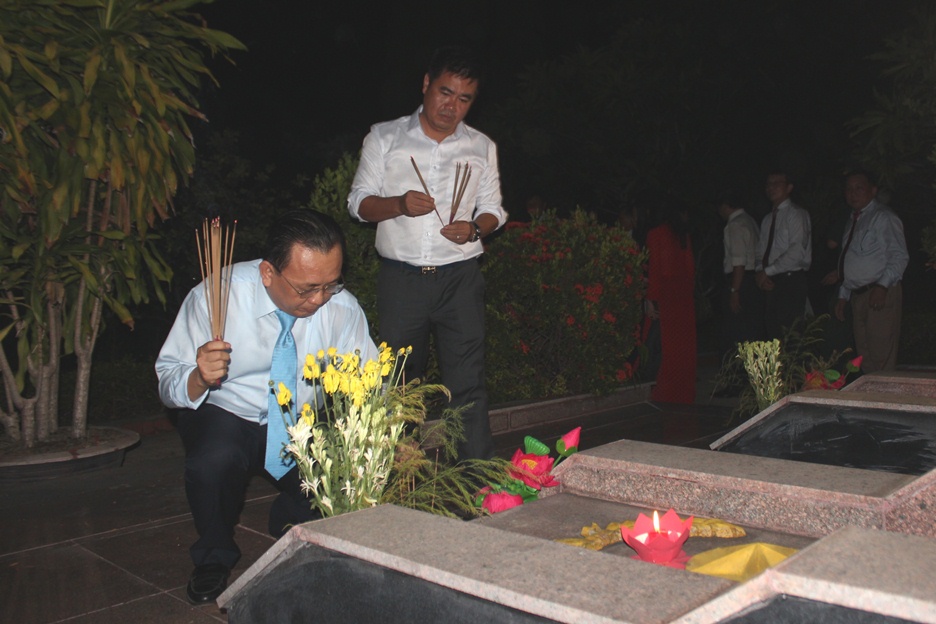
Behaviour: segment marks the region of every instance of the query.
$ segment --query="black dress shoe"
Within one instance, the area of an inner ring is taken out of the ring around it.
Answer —
[[[193,604],[203,604],[215,601],[226,588],[230,570],[222,564],[212,563],[197,566],[192,573],[186,591],[188,600]]]

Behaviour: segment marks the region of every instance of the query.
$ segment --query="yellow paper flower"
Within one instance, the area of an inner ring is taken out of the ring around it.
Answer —
[[[281,406],[288,406],[292,399],[292,394],[290,390],[286,387],[284,383],[280,382],[278,385],[278,391],[276,397],[277,403]]]

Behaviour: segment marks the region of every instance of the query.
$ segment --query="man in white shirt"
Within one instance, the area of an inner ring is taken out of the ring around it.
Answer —
[[[377,358],[377,351],[370,337],[364,313],[353,296],[343,289],[342,274],[345,239],[334,219],[308,209],[287,214],[272,227],[265,258],[233,265],[224,338],[213,337],[203,285],[196,286],[185,299],[156,362],[160,397],[168,407],[181,409],[176,423],[185,448],[185,490],[199,539],[189,549],[195,567],[187,587],[187,597],[194,605],[214,601],[225,588],[229,572],[241,555],[233,535],[250,477],[266,469],[283,492],[271,509],[270,532],[278,536],[284,532],[284,526],[312,519],[311,504],[301,492],[298,469],[275,448],[270,459],[266,443],[269,420],[283,415],[269,416],[271,369],[275,342],[291,333],[296,354],[294,406],[311,403],[316,388],[300,379],[305,355],[334,347],[341,353],[360,351],[361,362]]]
[[[858,354],[862,356],[862,371],[895,370],[900,332],[902,305],[902,276],[909,260],[902,222],[891,209],[876,200],[878,189],[868,172],[857,171],[847,175],[845,191],[846,202],[853,211],[852,218],[843,235],[839,271],[835,277],[841,282],[835,313],[839,320],[844,319],[846,303],[851,303],[855,343]]]
[[[463,417],[466,439],[459,447],[459,459],[492,457],[493,447],[488,418],[484,371],[484,283],[478,262],[483,250],[481,239],[504,224],[507,216],[503,209],[495,144],[486,136],[462,122],[477,97],[479,74],[474,54],[462,48],[450,47],[437,50],[422,81],[423,103],[413,115],[374,125],[364,141],[360,162],[348,200],[350,214],[358,220],[377,223],[376,247],[382,259],[378,280],[378,308],[381,339],[394,348],[413,346],[413,352],[407,362],[407,379],[424,376],[428,358],[430,334],[434,337],[443,384],[451,391],[453,407],[468,406]]]
[[[790,198],[794,186],[786,173],[777,172],[768,174],[765,191],[773,209],[762,220],[756,255],[756,283],[765,295],[765,326],[767,339],[782,339],[784,335],[805,312],[808,292],[808,279],[807,272],[811,264],[811,221],[807,211],[794,203]]]
[[[723,270],[726,277],[723,312],[723,347],[726,352],[735,352],[736,343],[760,339],[762,335],[763,317],[763,298],[755,282],[756,252],[759,230],[757,223],[743,208],[738,198],[733,193],[726,193],[719,202],[718,213],[726,222],[723,232],[724,253],[723,260]]]

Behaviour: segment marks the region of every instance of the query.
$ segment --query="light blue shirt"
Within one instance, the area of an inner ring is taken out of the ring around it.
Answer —
[[[762,220],[756,254],[757,270],[764,270],[768,277],[794,271],[804,271],[809,269],[811,264],[811,222],[808,212],[787,198],[776,207],[777,212],[774,237],[770,255],[766,266],[762,266],[763,256],[766,250],[773,213],[768,213]]]
[[[274,344],[281,330],[274,304],[262,283],[259,271],[260,259],[235,264],[232,273],[224,340],[231,344],[231,359],[228,376],[217,389],[207,390],[193,402],[188,397],[188,377],[196,367],[196,349],[212,339],[203,285],[196,286],[187,296],[156,362],[160,398],[168,407],[195,409],[206,401],[249,421],[265,424],[268,408],[269,376]],[[312,402],[315,388],[300,376],[306,355],[335,347],[340,354],[360,350],[362,362],[377,358],[377,349],[370,337],[364,313],[354,296],[345,290],[335,295],[310,317],[297,319],[292,331],[297,347],[298,362],[296,406]]]
[[[424,191],[410,159],[415,159],[430,194],[435,200],[437,211],[417,217],[400,216],[379,222],[377,228],[376,247],[380,256],[418,266],[440,266],[476,257],[484,253],[481,240],[458,245],[440,235],[442,226],[449,223],[453,199],[457,164],[470,163],[471,173],[454,220],[472,220],[481,214],[491,214],[498,218],[498,228],[506,222],[507,214],[502,205],[496,145],[489,137],[461,122],[452,134],[439,142],[425,135],[419,120],[420,107],[414,114],[392,121],[374,124],[364,141],[360,161],[348,199],[350,215],[362,221],[359,212],[361,201],[370,196],[387,197],[400,196],[411,190]]]
[[[839,298],[850,299],[851,291],[872,284],[877,284],[889,288],[900,281],[909,260],[902,223],[897,215],[888,207],[874,199],[860,212],[852,239],[844,258],[844,280],[839,290]],[[842,240],[843,250],[851,227],[850,220],[845,229]]]

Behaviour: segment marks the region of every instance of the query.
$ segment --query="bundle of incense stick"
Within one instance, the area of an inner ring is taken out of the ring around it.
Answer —
[[[427,195],[431,196],[427,186],[422,176],[418,166],[413,156],[411,156],[411,162],[419,179],[425,193]],[[446,225],[436,207],[435,212],[443,226]]]
[[[222,226],[218,217],[211,219],[205,219],[201,231],[196,230],[196,239],[200,266],[211,327],[212,339],[218,340],[223,339],[229,297],[234,243],[236,232],[236,221],[229,229]]]
[[[470,163],[466,163],[462,169],[461,163],[456,163],[455,188],[453,195],[453,201],[451,206],[451,210],[449,224],[453,222],[469,180],[470,180],[471,170]],[[461,174],[461,180],[459,179]]]

